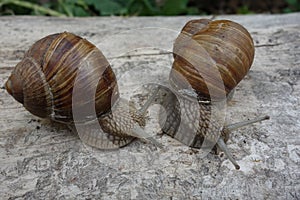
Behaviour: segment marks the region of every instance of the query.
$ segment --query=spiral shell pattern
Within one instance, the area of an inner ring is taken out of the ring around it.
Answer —
[[[254,57],[254,46],[253,41],[248,31],[240,24],[227,20],[219,20],[213,21],[206,19],[189,21],[184,27],[174,44],[174,60],[171,73],[170,74],[170,83],[178,90],[187,89],[190,85],[198,95],[199,98],[209,100],[213,99],[217,100],[221,100],[228,95],[233,88],[241,81],[248,72],[252,64]],[[180,55],[175,54],[180,51]]]

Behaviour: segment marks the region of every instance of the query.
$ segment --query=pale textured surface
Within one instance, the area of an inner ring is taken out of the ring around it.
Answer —
[[[103,151],[86,146],[65,127],[34,117],[8,95],[3,87],[0,91],[0,186],[1,199],[86,199],[90,198],[115,199],[218,199],[222,197],[233,199],[300,199],[300,142],[299,137],[300,123],[300,13],[287,15],[220,16],[216,19],[231,19],[245,26],[253,36],[256,47],[255,61],[248,76],[239,84],[232,103],[228,107],[227,118],[230,123],[269,113],[271,120],[240,129],[232,134],[228,145],[241,167],[237,172],[227,158],[211,154],[200,160],[200,155],[167,136],[155,136],[165,147],[164,151],[138,140],[121,149],[112,151]],[[0,17],[0,39],[1,43],[0,56],[0,86],[3,86],[15,64],[22,58],[24,53],[34,41],[51,33],[69,31],[86,38],[97,45],[109,59],[115,72],[120,79],[119,84],[122,95],[129,97],[138,87],[132,77],[148,81],[148,75],[166,74],[172,62],[172,55],[161,53],[161,49],[171,49],[172,43],[183,25],[189,20],[197,17],[109,18],[62,19],[39,17]],[[151,114],[146,130],[154,135],[158,132],[156,116]],[[132,56],[123,56],[115,58],[127,52]],[[131,71],[139,68],[139,74]],[[153,28],[141,29],[147,27]]]

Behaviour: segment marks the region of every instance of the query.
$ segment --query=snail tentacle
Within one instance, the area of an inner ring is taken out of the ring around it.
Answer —
[[[226,129],[231,132],[237,129],[245,126],[250,125],[254,123],[260,122],[265,120],[269,120],[271,118],[267,115],[265,116],[260,117],[245,121],[239,122],[232,124],[224,126],[224,129]]]
[[[234,160],[232,155],[227,147],[227,146],[222,138],[219,138],[217,142],[218,146],[225,154],[235,167],[237,170],[241,168],[240,167],[235,160]]]

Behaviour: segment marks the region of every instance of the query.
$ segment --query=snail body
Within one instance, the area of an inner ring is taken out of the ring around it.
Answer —
[[[100,148],[117,148],[125,145],[131,142],[134,138],[140,136],[136,130],[141,131],[144,125],[145,121],[143,115],[134,108],[129,107],[125,100],[120,98],[116,78],[108,62],[100,50],[87,40],[68,32],[64,32],[47,36],[39,40],[26,52],[24,57],[21,62],[17,64],[5,85],[8,92],[30,112],[35,115],[42,118],[48,118],[54,121],[67,124],[71,129],[75,130],[74,123],[83,129],[79,133],[80,138],[87,144]],[[96,126],[92,131],[89,127],[93,121],[99,123],[103,132],[95,133],[100,130]],[[80,117],[74,120],[72,108],[76,107],[80,112]],[[74,101],[74,83],[77,83],[77,100]],[[91,103],[95,111],[95,115],[86,109]],[[85,95],[92,95],[92,98],[85,98]]]
[[[251,67],[254,57],[254,46],[252,38],[246,29],[242,26],[234,22],[226,20],[218,20],[214,21],[206,19],[199,20],[191,20],[184,26],[180,34],[174,44],[174,60],[171,72],[169,77],[170,83],[177,93],[181,93],[181,101],[188,106],[183,106],[181,110],[187,117],[183,119],[183,124],[187,124],[177,135],[182,135],[189,128],[195,131],[186,138],[186,142],[189,146],[197,148],[202,147],[203,144],[214,145],[215,150],[222,149],[229,158],[238,170],[239,166],[232,157],[225,144],[229,138],[230,130],[222,123],[222,119],[218,119],[218,114],[222,113],[222,103],[226,102],[227,98],[231,92],[244,77]],[[185,89],[194,94],[192,97],[187,98]],[[221,109],[220,110],[218,104],[220,104]]]
[[[248,31],[240,24],[227,20],[218,20],[214,21],[207,19],[201,19],[199,20],[191,20],[184,26],[180,34],[174,44],[174,62],[169,77],[170,84],[179,95],[178,96],[183,106],[181,106],[181,113],[186,116],[182,118],[183,129],[179,129],[177,134],[168,131],[168,127],[165,128],[167,134],[185,138],[185,143],[192,147],[198,148],[207,145],[214,145],[215,150],[221,149],[233,163],[236,169],[240,168],[232,156],[226,145],[229,138],[230,133],[237,128],[270,118],[268,116],[257,118],[256,119],[229,125],[224,124],[222,117],[223,109],[228,99],[232,98],[232,92],[237,85],[244,77],[248,72],[253,62],[254,56],[254,46],[252,38]],[[194,133],[184,136],[189,128]]]
[[[193,148],[208,148],[213,147],[216,153],[221,148],[237,169],[240,169],[238,165],[227,148],[226,144],[232,131],[240,127],[270,118],[268,116],[262,117],[252,120],[235,124],[229,125],[224,124],[224,109],[226,102],[232,97],[234,89],[247,73],[251,67],[254,57],[254,45],[250,33],[242,26],[234,22],[226,20],[218,20],[214,21],[206,19],[190,20],[183,28],[180,34],[175,41],[173,52],[174,61],[169,77],[169,82],[172,92],[163,89],[156,103],[161,104],[164,108],[160,115],[160,124],[164,133]]]

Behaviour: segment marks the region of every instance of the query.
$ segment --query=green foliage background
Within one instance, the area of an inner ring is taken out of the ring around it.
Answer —
[[[0,0],[0,15],[40,15],[63,16],[107,16],[111,15],[128,16],[142,16],[165,15],[182,15],[205,14],[217,14],[215,13],[208,13],[201,5],[201,1],[185,0],[57,0],[53,1],[47,0]],[[285,3],[285,7],[280,10],[280,12],[289,12],[300,11],[300,0],[283,0]],[[236,10],[236,14],[249,14],[254,12],[246,5],[241,4]],[[211,0],[210,4],[216,4],[219,2]]]

